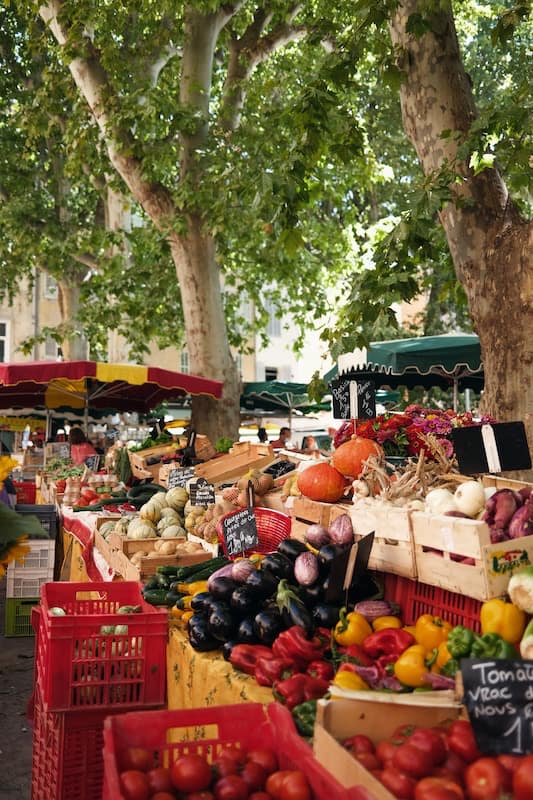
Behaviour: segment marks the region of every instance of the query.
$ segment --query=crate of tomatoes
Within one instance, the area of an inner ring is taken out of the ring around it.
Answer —
[[[344,789],[326,769],[316,761],[310,747],[297,733],[288,710],[280,704],[241,703],[232,705],[205,708],[130,713],[108,717],[104,724],[104,783],[103,800],[134,800],[138,798],[157,798],[163,800],[188,797],[209,798],[216,800],[269,800],[371,800],[370,795],[361,789]]]

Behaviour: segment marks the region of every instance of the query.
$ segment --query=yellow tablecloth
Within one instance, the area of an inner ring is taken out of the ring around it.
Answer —
[[[169,709],[176,709],[223,705],[244,702],[270,703],[273,699],[272,689],[258,685],[253,677],[238,671],[217,652],[204,653],[195,651],[190,645],[185,631],[175,628],[170,628],[167,652],[167,704]]]

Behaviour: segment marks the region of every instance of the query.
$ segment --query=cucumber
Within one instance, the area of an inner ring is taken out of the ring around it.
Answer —
[[[145,601],[150,604],[156,606],[162,606],[167,605],[166,599],[168,594],[168,589],[164,588],[144,590],[142,594]]]

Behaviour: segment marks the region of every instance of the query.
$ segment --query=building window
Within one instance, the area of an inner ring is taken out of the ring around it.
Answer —
[[[189,358],[187,350],[182,350],[180,356],[180,371],[185,374],[189,374]]]
[[[275,309],[273,305],[270,301],[265,302],[265,307],[269,315],[269,318],[267,326],[267,335],[271,337],[281,337],[281,320],[276,316]]]
[[[278,374],[278,369],[275,367],[265,367],[265,381],[273,381],[277,380]]]
[[[56,280],[49,274],[45,273],[44,282],[44,295],[46,299],[56,300],[58,296],[58,285]]]
[[[56,341],[52,337],[48,336],[47,337],[44,344],[44,353],[46,358],[55,359],[58,354],[58,346]]]
[[[0,322],[0,362],[5,362],[8,352],[8,343],[7,339],[8,331],[8,326],[6,322]]]

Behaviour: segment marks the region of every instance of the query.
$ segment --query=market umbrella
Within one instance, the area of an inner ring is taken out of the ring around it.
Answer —
[[[329,402],[315,403],[309,397],[307,392],[308,384],[274,381],[265,381],[263,382],[248,382],[244,384],[241,396],[241,409],[249,413],[276,412],[281,412],[287,416],[290,425],[294,413],[306,414],[322,410],[330,410],[331,406]]]
[[[53,409],[82,409],[87,417],[90,409],[112,409],[118,412],[148,412],[164,401],[187,395],[208,395],[217,399],[221,397],[222,382],[154,367],[89,361],[43,361],[0,364],[0,408],[19,408],[23,407]]]

